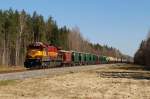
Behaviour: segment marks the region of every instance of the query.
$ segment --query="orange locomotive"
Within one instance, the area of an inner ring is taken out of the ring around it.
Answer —
[[[58,48],[54,46],[42,43],[43,42],[37,42],[30,44],[27,48],[27,52],[25,61],[24,63],[25,67],[30,68],[34,67],[32,68],[39,67],[37,68],[41,67],[46,68],[44,67],[49,67],[56,66],[61,64],[62,58],[60,54],[58,52]]]

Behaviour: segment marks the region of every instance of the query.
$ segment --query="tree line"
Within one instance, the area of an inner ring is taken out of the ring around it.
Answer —
[[[30,43],[38,41],[47,43],[52,44],[66,50],[74,50],[84,52],[91,52],[97,54],[110,56],[117,57],[123,57],[124,55],[118,50],[112,47],[109,47],[106,45],[103,46],[99,44],[94,44],[89,41],[89,40],[84,38],[80,32],[79,28],[77,27],[70,29],[65,26],[59,28],[55,20],[51,17],[50,17],[46,20],[45,21],[44,17],[36,12],[35,11],[32,15],[23,10],[19,12],[20,11],[10,9],[8,10],[0,10],[0,65],[11,65],[9,66],[16,65],[23,65],[23,64],[25,57],[26,52],[26,48]]]
[[[147,39],[142,41],[139,48],[135,54],[134,58],[134,62],[137,64],[150,66],[150,33],[149,31],[147,38]]]

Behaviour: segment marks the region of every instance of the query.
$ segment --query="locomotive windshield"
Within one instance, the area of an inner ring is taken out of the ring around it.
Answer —
[[[28,46],[28,50],[32,49],[33,50],[43,50],[43,47],[40,46],[30,45]]]

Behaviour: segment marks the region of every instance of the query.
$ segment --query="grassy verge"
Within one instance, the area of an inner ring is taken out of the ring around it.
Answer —
[[[125,64],[121,65],[117,65],[113,67],[110,68],[115,69],[129,70],[136,70],[134,71],[141,70],[150,71],[150,66],[145,66],[133,64]]]
[[[27,69],[22,66],[0,66],[0,73],[4,73],[18,71],[22,71]]]

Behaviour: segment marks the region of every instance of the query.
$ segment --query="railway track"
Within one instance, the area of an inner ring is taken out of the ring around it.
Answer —
[[[103,64],[99,65],[93,65],[83,66],[67,67],[55,68],[45,69],[29,70],[18,71],[10,72],[5,72],[0,74],[0,80],[16,80],[20,79],[21,81],[21,79],[32,78],[40,77],[44,76],[51,75],[51,76],[64,74],[68,73],[72,73],[85,71],[97,69],[107,67],[105,66],[109,67],[107,66],[111,66],[114,64]]]

